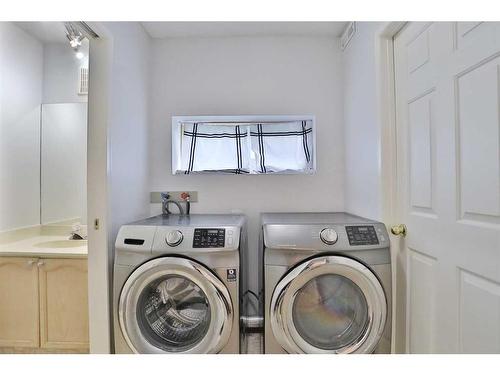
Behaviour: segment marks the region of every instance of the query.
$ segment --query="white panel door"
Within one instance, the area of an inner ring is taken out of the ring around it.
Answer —
[[[459,23],[409,23],[394,39],[398,148],[399,215],[408,228],[408,233],[400,244],[398,277],[402,277],[406,286],[406,351],[413,353],[500,353],[500,51],[500,23],[463,22]]]

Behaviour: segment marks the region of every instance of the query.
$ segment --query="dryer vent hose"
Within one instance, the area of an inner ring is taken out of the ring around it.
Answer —
[[[243,331],[246,332],[262,332],[264,327],[264,319],[262,316],[258,316],[254,315],[256,316],[241,316],[240,321],[241,326],[243,327]]]

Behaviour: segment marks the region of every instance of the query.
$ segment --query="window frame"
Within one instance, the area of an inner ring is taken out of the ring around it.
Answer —
[[[278,172],[272,173],[249,174],[253,175],[288,174],[304,175],[304,174],[315,174],[317,170],[316,143],[316,123],[314,115],[248,115],[228,116],[224,115],[222,116],[172,116],[171,127],[171,174],[176,176],[178,171],[182,171],[181,136],[181,124],[187,122],[197,122],[202,123],[206,122],[237,123],[259,123],[282,122],[310,121],[312,125],[312,170],[308,172],[290,171],[283,173]]]

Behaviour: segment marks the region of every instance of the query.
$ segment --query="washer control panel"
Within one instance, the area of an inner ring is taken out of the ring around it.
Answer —
[[[193,244],[193,248],[220,248],[225,246],[225,240],[226,230],[218,228],[194,228]]]
[[[348,238],[349,243],[351,246],[374,245],[378,245],[379,241],[374,226],[370,225],[358,225],[354,226],[345,226]]]

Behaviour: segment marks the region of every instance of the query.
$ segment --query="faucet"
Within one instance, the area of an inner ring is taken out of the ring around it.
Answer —
[[[180,217],[185,215],[189,216],[190,212],[190,195],[186,192],[182,192],[180,195],[180,200],[173,200],[168,192],[161,192],[162,210],[163,215],[168,215],[172,214],[169,208],[169,204],[174,204],[178,209]],[[185,208],[182,207],[181,203],[185,203]]]
[[[78,224],[74,224],[72,227],[72,231],[70,232],[70,236],[69,240],[86,240],[87,238],[87,236],[82,233],[82,229],[80,225]]]
[[[185,213],[183,208],[180,204],[180,203],[174,200],[170,199],[170,195],[166,192],[162,192],[161,194],[162,206],[162,213],[165,215],[170,215],[171,213],[168,207],[170,203],[175,205],[178,209],[181,216],[183,216]]]

